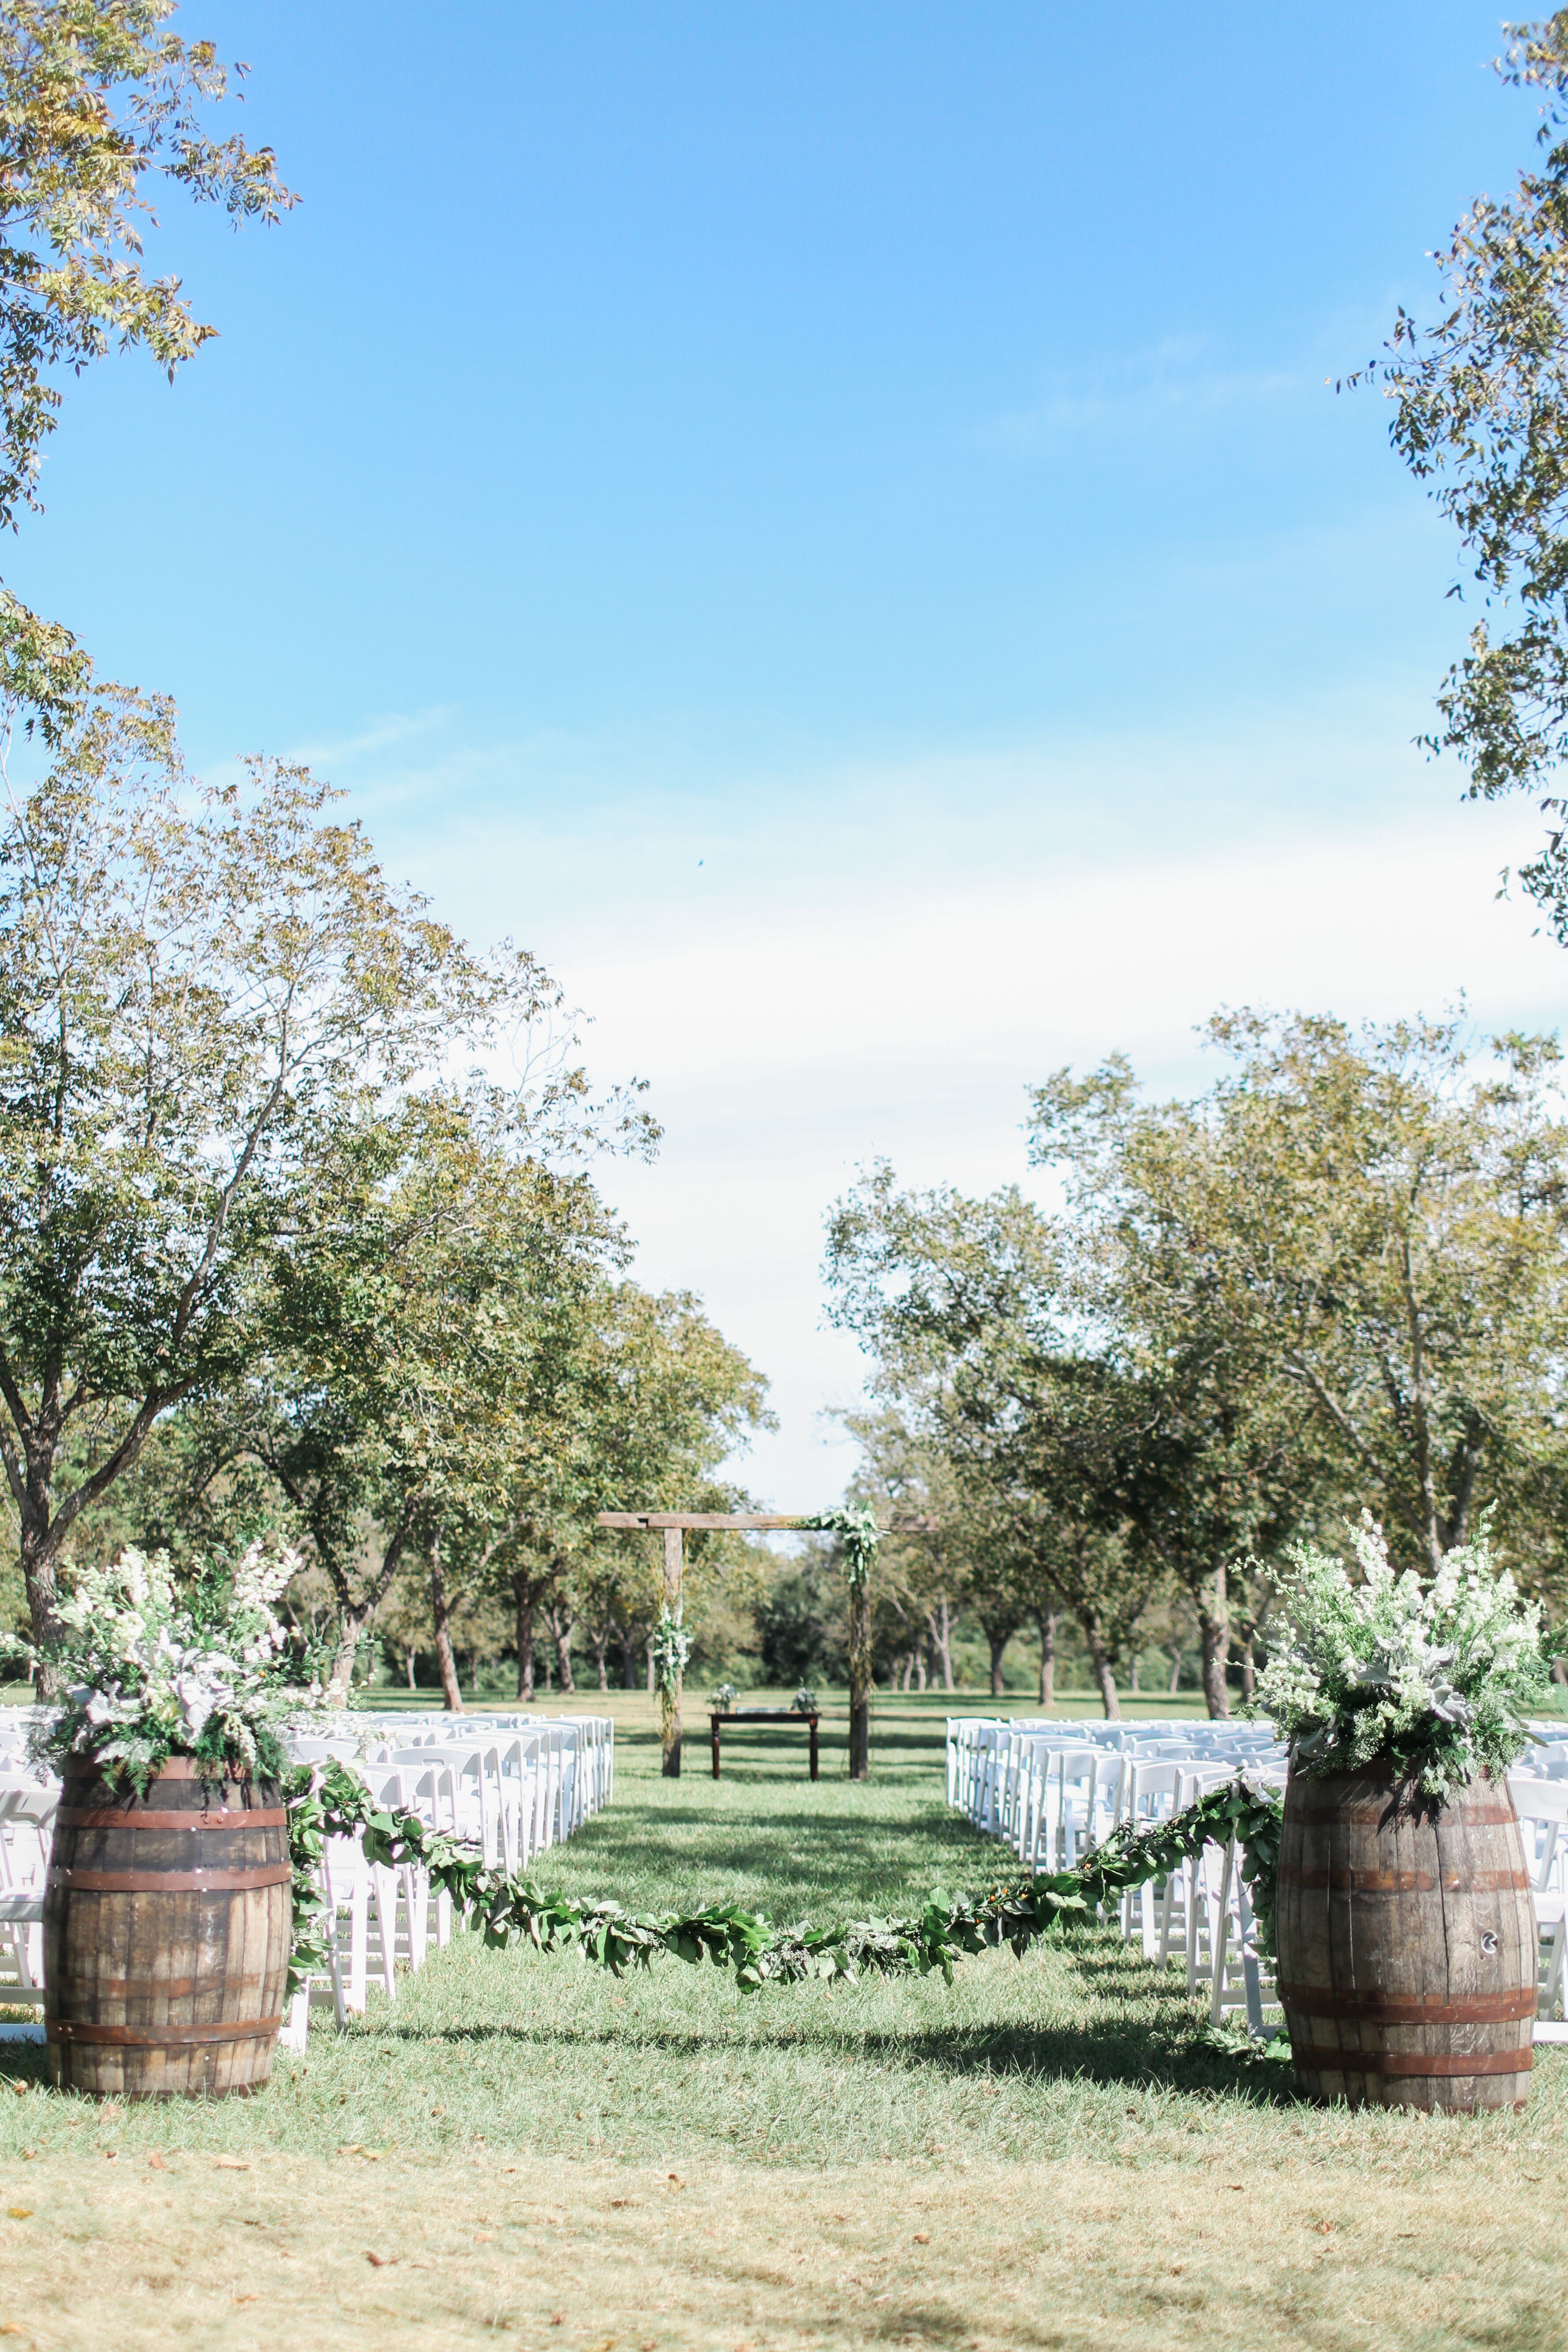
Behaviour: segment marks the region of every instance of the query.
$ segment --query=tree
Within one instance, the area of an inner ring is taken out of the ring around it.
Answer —
[[[581,1170],[551,1163],[586,1146],[594,1130],[579,1115],[575,1074],[556,1072],[531,1096],[474,1085],[461,1097],[441,1088],[342,1124],[314,1176],[318,1202],[279,1252],[270,1286],[269,1353],[243,1389],[231,1446],[262,1460],[289,1497],[338,1601],[339,1654],[334,1682],[344,1689],[357,1643],[406,1559],[421,1561],[437,1663],[449,1706],[460,1705],[452,1634],[453,1613],[479,1590],[504,1540],[513,1493],[526,1465],[572,1474],[572,1387],[606,1274],[626,1251],[624,1234]]]
[[[749,1507],[744,1493],[719,1475],[725,1459],[747,1442],[752,1430],[775,1426],[765,1402],[767,1382],[743,1355],[724,1339],[690,1293],[648,1294],[626,1283],[619,1287],[605,1334],[593,1453],[597,1493],[591,1508],[736,1511]],[[749,1550],[720,1531],[688,1535],[682,1593],[675,1598],[673,1616],[679,1626],[687,1592],[738,1565],[750,1567]],[[664,1692],[662,1738],[665,1773],[679,1775],[681,1735],[681,1675]]]
[[[170,376],[217,331],[192,312],[176,276],[150,277],[144,265],[141,223],[153,218],[153,195],[162,182],[200,203],[219,204],[234,222],[273,222],[298,200],[280,182],[271,148],[251,148],[237,135],[217,142],[204,129],[205,110],[226,96],[229,78],[210,41],[184,42],[166,29],[175,0],[5,0],[0,10],[0,527],[14,525],[20,507],[35,507],[42,445],[58,422],[60,373],[79,373],[113,347],[144,349]],[[48,741],[80,717],[89,688],[90,666],[68,632],[32,614],[9,591],[0,590],[0,701],[29,704]]]
[[[912,1677],[925,1689],[928,1661],[948,1692],[954,1688],[951,1648],[953,1611],[969,1591],[966,1568],[972,1549],[963,1506],[943,1451],[912,1426],[901,1411],[886,1406],[874,1412],[847,1412],[838,1417],[862,1447],[863,1463],[848,1491],[851,1504],[870,1505],[880,1521],[926,1519],[935,1523],[929,1531],[892,1528],[877,1548],[873,1612],[873,1648],[902,1654],[907,1689]]]
[[[1455,750],[1471,767],[1471,796],[1495,797],[1519,788],[1541,789],[1551,828],[1544,849],[1521,871],[1521,881],[1568,944],[1568,802],[1547,782],[1568,751],[1568,9],[1540,23],[1508,28],[1517,37],[1498,68],[1506,84],[1542,93],[1542,167],[1522,173],[1510,201],[1479,197],[1438,257],[1446,310],[1435,327],[1423,329],[1401,308],[1386,354],[1351,381],[1380,379],[1393,404],[1392,442],[1417,479],[1431,484],[1489,607],[1508,606],[1499,636],[1479,620],[1465,656],[1450,668],[1438,695],[1440,725],[1428,745]]]
[[[1214,1559],[1270,1552],[1330,1497],[1367,1501],[1428,1568],[1468,1534],[1482,1499],[1497,1501],[1505,1535],[1517,1496],[1563,1454],[1558,1425],[1568,1302],[1568,1136],[1556,1098],[1556,1045],[1516,1037],[1496,1041],[1496,1061],[1473,1070],[1458,1024],[1396,1024],[1355,1034],[1330,1018],[1239,1013],[1216,1017],[1210,1034],[1237,1065],[1199,1103],[1138,1104],[1125,1064],[1114,1063],[1079,1085],[1063,1074],[1037,1097],[1036,1150],[1068,1167],[1103,1297],[1150,1355],[1184,1346],[1218,1370],[1208,1386],[1218,1400],[1232,1381],[1245,1408],[1234,1429],[1205,1438]],[[1291,1425],[1290,1395],[1310,1412],[1310,1433]],[[1173,1468],[1187,1454],[1188,1432],[1176,1425]]]
[[[481,966],[409,896],[388,889],[359,828],[326,820],[331,793],[301,769],[259,761],[245,787],[195,788],[182,770],[169,706],[105,691],[69,730],[31,792],[0,813],[0,1462],[20,1517],[20,1552],[36,1634],[50,1630],[58,1553],[76,1521],[134,1462],[158,1418],[182,1402],[237,1383],[258,1344],[262,1295],[351,1101],[407,1089],[465,1034],[479,1047],[539,984],[526,961]],[[90,1427],[92,1467],[61,1490],[56,1481],[68,1436]]]
[[[1061,1606],[1079,1616],[1108,1714],[1117,1712],[1112,1663],[1164,1573],[1163,1561],[1131,1538],[1124,1486],[1142,1421],[1109,1408],[1126,1400],[1105,1363],[1071,1348],[1064,1325],[1063,1236],[1013,1188],[979,1202],[945,1189],[925,1195],[899,1193],[885,1165],[835,1209],[829,1228],[828,1269],[834,1318],[855,1330],[874,1355],[873,1390],[892,1400],[948,1461],[969,1565],[964,1596],[988,1623],[994,1686],[1006,1638],[1029,1612],[1050,1621]]]

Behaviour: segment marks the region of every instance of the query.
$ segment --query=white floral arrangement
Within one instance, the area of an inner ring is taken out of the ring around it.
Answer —
[[[818,1705],[816,1693],[810,1686],[803,1685],[797,1691],[792,1703],[792,1709],[805,1717],[818,1712]]]
[[[230,1576],[214,1565],[199,1564],[183,1591],[177,1588],[169,1555],[125,1549],[109,1567],[78,1571],[69,1597],[58,1609],[60,1634],[34,1653],[64,1689],[30,1737],[35,1759],[62,1765],[68,1759],[90,1757],[111,1782],[126,1780],[142,1792],[167,1758],[181,1755],[211,1766],[214,1779],[229,1768],[273,1779],[287,1764],[279,1731],[285,1721],[322,1703],[320,1682],[301,1688],[275,1605],[301,1563],[296,1552],[251,1544]]]
[[[1431,1578],[1393,1569],[1382,1528],[1365,1513],[1350,1538],[1359,1578],[1341,1560],[1309,1544],[1292,1548],[1293,1573],[1282,1580],[1282,1598],[1292,1635],[1274,1644],[1258,1685],[1254,1712],[1268,1717],[1289,1747],[1292,1768],[1310,1776],[1352,1771],[1384,1760],[1408,1772],[1426,1794],[1441,1801],[1484,1772],[1504,1774],[1531,1740],[1526,1717],[1543,1704],[1551,1668],[1542,1640],[1540,1605],[1521,1597],[1510,1574],[1495,1570],[1487,1533],[1450,1551]]]
[[[672,1698],[690,1655],[691,1643],[682,1627],[679,1603],[673,1614],[667,1604],[661,1605],[652,1646],[652,1657],[656,1688],[667,1698]]]
[[[710,1694],[709,1700],[710,1711],[727,1715],[733,1709],[737,1696],[736,1686],[732,1683],[723,1682]]]

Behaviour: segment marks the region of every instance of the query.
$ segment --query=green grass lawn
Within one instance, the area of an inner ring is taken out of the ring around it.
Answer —
[[[487,1952],[466,1935],[343,2035],[324,2030],[252,2101],[104,2109],[45,2089],[41,2053],[0,2045],[0,2326],[53,2347],[374,2342],[469,2343],[495,2334],[574,2348],[836,2345],[883,2340],[971,2347],[1215,2344],[1545,2349],[1568,2343],[1561,2231],[1568,2064],[1543,2052],[1529,2111],[1472,2122],[1310,2108],[1295,2098],[1289,2070],[1215,2041],[1182,1992],[1100,1930],[963,1963],[955,1978],[738,1994],[728,1976],[668,1960],[618,1983],[570,1958]],[[715,1785],[701,1717],[679,1782],[660,1779],[652,1703],[619,1694],[616,1803],[540,1869],[544,1882],[658,1910],[731,1895],[784,1922],[904,1906],[932,1885],[982,1885],[1000,1857],[944,1807],[942,1696],[879,1703],[871,1783],[847,1781],[841,1724],[811,1785],[802,1733],[735,1727]]]

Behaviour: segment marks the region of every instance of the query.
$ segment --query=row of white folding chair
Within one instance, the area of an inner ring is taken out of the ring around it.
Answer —
[[[531,1809],[531,1823],[519,1839],[509,1840],[508,1867],[525,1866],[532,1853],[571,1835],[600,1803],[601,1761],[606,1742],[584,1738],[584,1726],[570,1718],[540,1718],[521,1730],[476,1733],[456,1727],[468,1719],[454,1718],[410,1735],[406,1725],[398,1747],[386,1752],[401,1755],[424,1749],[499,1757],[504,1821],[511,1824]],[[593,1763],[584,1769],[584,1750],[592,1751]]]
[[[1021,1743],[1018,1850],[1032,1867],[1071,1867],[1121,1820],[1151,1823],[1185,1808],[1209,1787],[1225,1785],[1244,1759],[1233,1755],[1195,1763],[1084,1748],[1061,1747],[1038,1736]],[[1229,2009],[1245,2007],[1253,2030],[1261,2032],[1268,1990],[1237,1849],[1212,1843],[1175,1868],[1164,1882],[1151,1881],[1123,1895],[1120,1908],[1122,1933],[1139,1939],[1146,1958],[1163,1966],[1181,1950],[1185,1958],[1189,1993],[1205,1988],[1215,2021]]]
[[[1538,2016],[1552,2021],[1563,2001],[1565,1943],[1568,1939],[1568,1780],[1531,1771],[1516,1771],[1509,1775],[1509,1790],[1521,1822],[1538,1935]]]
[[[42,2000],[42,1926],[44,1883],[52,1835],[53,1818],[59,1801],[59,1784],[41,1785],[35,1775],[8,1772],[0,1777],[0,1999],[26,2003]]]
[[[328,1984],[338,2024],[364,2011],[373,1963],[388,2000],[395,1999],[397,1961],[417,1970],[428,1954],[432,1920],[437,1945],[450,1941],[453,1911],[450,1895],[432,1889],[428,1872],[410,1859],[391,1866],[368,1862],[360,1838],[345,1835],[326,1841],[320,1880],[327,1908]],[[355,1767],[375,1801],[388,1811],[416,1814],[429,1828],[463,1834],[454,1760],[418,1752],[404,1765]],[[308,1984],[292,2001],[282,2036],[286,2047],[306,2048],[311,1990]]]

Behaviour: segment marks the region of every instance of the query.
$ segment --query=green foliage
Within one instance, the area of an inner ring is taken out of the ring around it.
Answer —
[[[883,1535],[874,1507],[860,1505],[803,1519],[799,1523],[803,1530],[837,1533],[841,1541],[846,1582],[852,1591],[868,1584]]]
[[[19,507],[35,506],[42,446],[58,420],[61,373],[79,373],[111,349],[143,348],[170,376],[216,331],[190,310],[177,275],[151,276],[145,268],[140,222],[153,219],[153,193],[159,182],[223,208],[234,221],[273,221],[298,200],[279,181],[272,151],[208,135],[203,116],[228,89],[228,76],[211,41],[184,42],[167,28],[174,0],[5,0],[0,9],[0,140],[6,163],[0,187],[0,527],[14,525]],[[80,718],[91,690],[91,665],[68,631],[34,614],[8,591],[0,590],[0,705],[56,744]]]
[[[1441,1801],[1486,1772],[1500,1778],[1531,1741],[1527,1716],[1540,1709],[1550,1688],[1549,1664],[1540,1642],[1540,1605],[1520,1600],[1510,1575],[1495,1573],[1485,1530],[1471,1544],[1452,1549],[1431,1580],[1392,1569],[1382,1531],[1365,1516],[1351,1537],[1361,1580],[1353,1581],[1342,1562],[1309,1545],[1296,1547],[1282,1598],[1294,1637],[1275,1644],[1259,1682],[1257,1705],[1289,1744],[1293,1767],[1310,1775],[1350,1771],[1384,1759],[1413,1777],[1426,1793]]]
[[[300,768],[259,761],[247,784],[198,790],[184,774],[167,704],[105,692],[71,729],[33,791],[7,803],[0,835],[0,1461],[17,1512],[36,1635],[49,1630],[58,1557],[72,1528],[136,1460],[155,1422],[176,1403],[237,1385],[264,1343],[266,1299],[280,1261],[337,1210],[329,1193],[342,1129],[366,1102],[414,1087],[462,1038],[481,1048],[515,1006],[514,972],[476,961],[412,898],[388,889],[358,828],[329,821],[330,792]],[[55,1483],[76,1442],[81,1474],[68,1486]]]
[[[735,1902],[712,1903],[681,1915],[637,1915],[611,1898],[578,1898],[543,1892],[533,1881],[488,1865],[466,1843],[377,1807],[362,1781],[336,1762],[300,1775],[289,1802],[298,1887],[324,1835],[360,1833],[367,1859],[389,1866],[414,1860],[452,1897],[455,1911],[495,1947],[522,1940],[540,1952],[569,1949],[616,1974],[648,1966],[658,1953],[731,1970],[740,1990],[754,1993],[767,1985],[858,1979],[864,1974],[925,1976],[938,1970],[949,1984],[957,1960],[1005,1944],[1019,1958],[1035,1939],[1089,1918],[1126,1890],[1162,1875],[1212,1840],[1239,1838],[1260,1924],[1270,1927],[1279,1845],[1279,1801],[1237,1783],[1208,1793],[1172,1820],[1140,1830],[1120,1829],[1072,1872],[1000,1880],[978,1896],[933,1890],[916,1915],[868,1917],[821,1929],[804,1922],[783,1930]],[[321,1901],[310,1890],[296,1915],[295,1972],[327,1963]]]
[[[1472,793],[1488,796],[1545,784],[1568,749],[1568,9],[1533,25],[1509,26],[1514,42],[1498,68],[1505,83],[1541,94],[1540,168],[1521,173],[1510,199],[1479,197],[1436,259],[1442,280],[1442,316],[1426,330],[1401,308],[1385,354],[1350,382],[1379,380],[1394,405],[1390,436],[1415,478],[1432,485],[1489,606],[1511,606],[1498,635],[1483,618],[1472,629],[1468,652],[1449,670],[1437,698],[1441,722],[1430,747],[1454,749],[1472,766]],[[1525,887],[1548,913],[1560,940],[1568,940],[1568,802],[1549,790],[1542,801],[1552,824],[1545,849],[1521,871]]]
[[[808,1548],[801,1557],[782,1560],[755,1608],[761,1677],[770,1685],[783,1687],[815,1677],[840,1681],[847,1677],[844,1580],[832,1570],[823,1549]]]

